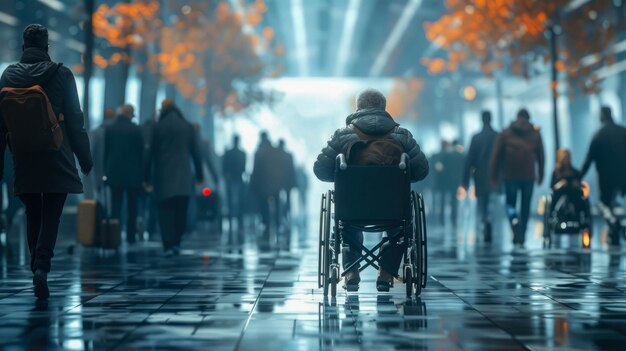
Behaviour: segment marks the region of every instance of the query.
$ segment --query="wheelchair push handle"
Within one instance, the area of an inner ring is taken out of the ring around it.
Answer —
[[[409,159],[409,157],[407,153],[403,153],[401,156],[401,161],[400,159],[399,167],[401,170],[405,170],[407,168],[407,164]]]
[[[337,161],[339,162],[339,166],[340,170],[346,170],[348,165],[347,164],[345,156],[343,153],[342,153],[337,156]]]

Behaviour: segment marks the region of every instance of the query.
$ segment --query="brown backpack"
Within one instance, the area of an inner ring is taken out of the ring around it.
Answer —
[[[6,138],[10,149],[13,154],[38,153],[49,151],[58,151],[61,147],[63,140],[63,134],[59,122],[65,118],[62,113],[57,120],[46,92],[39,84],[28,88],[15,88],[5,87],[0,92],[0,110],[7,133]]]
[[[390,136],[397,129],[394,128],[383,136],[372,136],[364,133],[354,125],[351,125],[360,140],[352,143],[348,146],[346,154],[347,160],[349,164],[362,166],[377,165],[398,165],[404,152],[402,145]]]

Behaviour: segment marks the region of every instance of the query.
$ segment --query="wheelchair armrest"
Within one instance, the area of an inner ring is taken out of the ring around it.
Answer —
[[[401,170],[405,170],[407,167],[407,165],[409,157],[407,153],[403,153],[401,156],[401,161],[400,159],[399,167]]]
[[[343,153],[339,153],[341,154],[337,155],[336,159],[339,164],[339,169],[342,170],[346,170],[347,168],[347,164],[345,156]]]

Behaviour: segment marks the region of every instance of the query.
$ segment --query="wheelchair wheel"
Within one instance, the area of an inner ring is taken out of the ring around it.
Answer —
[[[318,287],[324,289],[324,296],[328,296],[328,291],[330,279],[330,248],[331,210],[330,191],[322,196],[320,214],[319,244],[318,259]]]
[[[414,292],[414,288],[413,274],[413,270],[410,265],[405,265],[404,272],[404,279],[406,290],[406,292],[407,298],[411,298],[413,296]]]
[[[338,267],[334,266],[331,269],[330,285],[331,297],[334,298],[337,296],[337,285],[339,281],[339,271]]]
[[[411,193],[412,211],[412,224],[407,243],[407,260],[404,273],[406,286],[407,297],[420,297],[422,289],[426,286],[427,276],[427,251],[426,238],[425,211],[424,202],[422,196],[414,192]]]
[[[420,235],[420,240],[419,244],[420,248],[420,279],[418,283],[419,287],[420,285],[419,293],[416,295],[419,296],[421,292],[421,289],[425,288],[427,284],[427,270],[428,266],[427,257],[427,237],[426,218],[425,205],[423,197],[421,194],[417,194],[418,203],[417,203],[418,207]]]

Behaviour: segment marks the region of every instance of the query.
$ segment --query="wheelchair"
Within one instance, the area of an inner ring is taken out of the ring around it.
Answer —
[[[590,248],[591,244],[592,226],[592,218],[588,196],[589,188],[588,183],[584,182],[580,187],[580,198],[572,200],[568,194],[564,194],[555,200],[553,193],[543,197],[544,209],[543,223],[544,227],[543,236],[543,248],[551,248],[553,243],[553,236],[566,234],[573,235],[580,235],[581,244],[583,248]]]
[[[387,166],[365,166],[347,165],[345,155],[339,154],[336,160],[334,189],[322,195],[321,202],[319,236],[318,277],[318,288],[324,288],[324,296],[328,296],[329,290],[332,297],[336,297],[338,284],[349,270],[363,262],[359,272],[370,266],[380,270],[382,253],[376,253],[390,238],[386,236],[376,245],[370,249],[357,242],[351,244],[358,246],[362,251],[359,259],[354,262],[343,272],[339,257],[343,240],[342,233],[345,228],[351,227],[364,232],[381,232],[391,230],[401,230],[397,235],[403,235],[398,240],[403,244],[404,258],[402,269],[407,298],[419,297],[427,281],[427,237],[424,200],[421,195],[411,190],[407,154],[403,154],[399,165]],[[396,279],[400,279],[397,272],[392,272]]]

